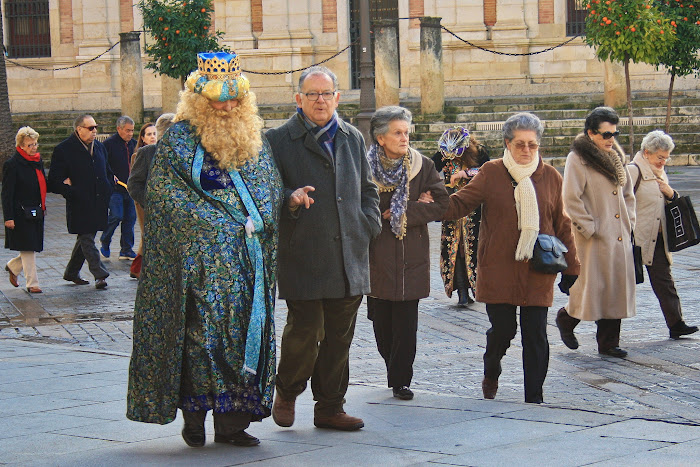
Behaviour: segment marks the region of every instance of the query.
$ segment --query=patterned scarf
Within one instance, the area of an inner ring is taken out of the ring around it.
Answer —
[[[519,165],[513,158],[507,147],[504,152],[503,161],[506,168],[513,179],[517,184],[514,191],[520,236],[515,254],[516,261],[525,261],[532,258],[534,247],[539,231],[539,210],[534,186],[530,177],[538,167],[540,160],[538,151],[532,161],[526,165]]]
[[[375,143],[368,149],[367,156],[373,179],[378,186],[379,192],[387,192],[394,191],[390,200],[390,225],[392,231],[398,239],[403,239],[406,233],[406,211],[409,194],[408,178],[411,159],[411,150],[401,159],[391,159],[386,156],[382,147]]]
[[[336,111],[325,126],[321,127],[317,125],[308,118],[300,107],[297,107],[297,113],[306,127],[311,133],[319,144],[332,159],[334,158],[334,138],[338,128],[338,116]]]
[[[575,152],[594,169],[606,177],[614,184],[621,186],[626,185],[627,177],[623,162],[625,157],[622,149],[616,142],[611,151],[607,151],[601,150],[586,134],[579,134],[573,141],[571,148]]]
[[[42,209],[46,212],[46,199],[47,187],[46,180],[42,171],[41,170],[41,157],[38,152],[32,156],[27,153],[21,148],[19,146],[15,148],[19,154],[26,160],[31,163],[30,164],[35,170],[38,182],[40,188],[41,204]]]

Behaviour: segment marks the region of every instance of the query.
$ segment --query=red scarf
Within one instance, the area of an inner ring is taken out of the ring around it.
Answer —
[[[36,172],[37,178],[39,184],[41,196],[41,205],[44,211],[46,211],[46,205],[45,201],[46,199],[47,187],[45,178],[43,173],[40,168],[35,168]],[[26,160],[30,162],[40,163],[41,157],[38,151],[34,156],[27,154],[21,147],[16,147],[17,152]]]

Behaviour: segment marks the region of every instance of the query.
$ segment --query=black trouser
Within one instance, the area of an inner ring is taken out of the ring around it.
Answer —
[[[391,301],[368,297],[367,301],[368,315],[372,317],[375,337],[378,349],[386,364],[388,387],[399,388],[403,386],[410,386],[413,374],[413,365],[416,352],[416,340],[418,317],[418,300],[400,301]]]
[[[68,280],[72,280],[77,278],[85,261],[88,262],[89,269],[95,279],[105,279],[110,275],[104,266],[100,259],[99,253],[95,245],[94,240],[96,233],[86,233],[84,234],[78,234],[77,239],[67,266],[64,273],[64,279]]]
[[[670,329],[675,324],[682,320],[682,313],[680,300],[676,290],[671,271],[670,265],[666,255],[662,234],[658,233],[652,264],[650,266],[646,266],[651,286],[658,300],[667,325]]]
[[[247,429],[250,424],[252,417],[251,413],[230,411],[222,413],[213,412],[214,426],[216,434],[228,436],[243,430]],[[185,424],[194,427],[203,427],[207,412],[206,410],[192,411],[182,410],[183,418]]]
[[[621,323],[621,319],[601,319],[596,321],[597,329],[596,337],[598,346],[598,351],[603,352],[615,347],[619,347],[619,343]],[[569,315],[563,307],[557,314],[558,324],[562,330],[573,332],[575,328],[580,322],[580,320]]]
[[[543,401],[543,384],[548,370],[549,350],[546,327],[548,307],[525,306],[520,308],[520,317],[525,393],[525,402],[533,402],[537,403]],[[508,304],[487,304],[486,307],[491,327],[486,333],[487,341],[484,356],[484,375],[491,379],[497,380],[502,372],[501,360],[510,346],[511,340],[515,337],[517,328],[516,317],[516,306]]]

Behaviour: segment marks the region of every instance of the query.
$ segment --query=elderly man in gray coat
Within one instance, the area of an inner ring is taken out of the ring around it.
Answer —
[[[311,67],[301,74],[296,98],[297,113],[281,126],[266,132],[285,187],[285,201],[281,218],[278,258],[279,297],[286,300],[288,311],[287,322],[283,332],[276,384],[277,394],[271,412],[277,425],[288,427],[294,423],[296,397],[304,391],[310,378],[315,402],[314,423],[317,427],[351,431],[364,427],[362,419],[348,415],[342,410],[349,379],[349,349],[354,333],[357,311],[364,294],[369,292],[368,244],[381,230],[378,190],[371,179],[363,137],[357,129],[341,120],[336,113],[339,98],[336,74],[324,67]]]

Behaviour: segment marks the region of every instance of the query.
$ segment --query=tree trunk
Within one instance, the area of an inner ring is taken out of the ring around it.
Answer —
[[[5,161],[11,157],[15,146],[14,141],[14,134],[9,101],[9,96],[7,84],[7,78],[4,51],[0,51],[0,172]],[[0,10],[0,38],[4,37],[3,32],[3,20],[2,13]]]
[[[672,103],[672,97],[675,78],[675,73],[672,72],[671,75],[669,88],[667,102],[667,106],[665,124],[665,131],[668,135],[670,127],[670,118]]]
[[[630,79],[629,68],[629,56],[626,54],[624,62],[625,76],[627,92],[627,105],[628,109],[629,129],[629,152],[630,158],[634,153],[634,129],[633,118],[632,99]]]

